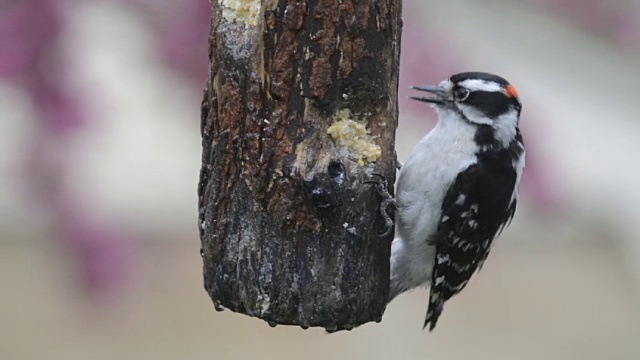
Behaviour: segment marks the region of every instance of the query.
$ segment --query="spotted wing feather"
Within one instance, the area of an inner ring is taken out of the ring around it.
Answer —
[[[478,162],[459,174],[445,196],[439,228],[435,238],[436,256],[432,277],[429,304],[424,326],[429,325],[429,329],[433,330],[443,309],[444,303],[464,288],[476,270],[481,267],[489,252],[494,238],[500,229],[508,222],[515,212],[515,201],[512,197],[517,177],[509,153],[497,158],[478,157]]]

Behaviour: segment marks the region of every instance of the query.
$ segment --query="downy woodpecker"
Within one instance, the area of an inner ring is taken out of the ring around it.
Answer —
[[[401,168],[396,189],[396,237],[392,243],[391,258],[390,301],[402,292],[421,286],[430,286],[429,305],[424,325],[433,330],[443,310],[444,303],[463,289],[476,270],[480,269],[488,255],[494,239],[514,216],[519,184],[525,163],[525,152],[522,137],[518,127],[521,106],[516,89],[503,78],[488,73],[467,72],[454,75],[435,86],[416,86],[412,89],[431,93],[426,97],[411,97],[416,100],[432,104],[439,116],[438,124],[417,145]]]

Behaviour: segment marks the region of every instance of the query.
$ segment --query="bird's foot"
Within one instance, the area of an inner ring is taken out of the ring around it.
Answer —
[[[379,179],[370,179],[363,182],[367,184],[372,184],[376,185],[376,189],[378,193],[382,198],[379,209],[385,223],[386,231],[378,236],[384,237],[390,234],[393,229],[394,223],[393,219],[388,215],[387,209],[391,206],[395,208],[396,205],[395,200],[388,190],[388,183],[386,179],[382,174],[376,173],[372,173],[371,175],[376,177]]]

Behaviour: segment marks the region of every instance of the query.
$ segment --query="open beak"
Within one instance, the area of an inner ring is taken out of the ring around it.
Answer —
[[[439,86],[430,86],[412,86],[411,88],[415,90],[422,91],[430,93],[434,95],[433,97],[409,97],[412,99],[424,102],[432,103],[437,104],[442,104],[449,101],[447,97],[448,97],[448,92],[443,88]]]

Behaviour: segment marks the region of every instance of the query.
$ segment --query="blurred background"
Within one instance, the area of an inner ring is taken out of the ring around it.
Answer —
[[[435,123],[435,113],[422,104],[407,101],[409,85],[433,83],[460,71],[477,70],[499,73],[517,86],[524,104],[522,130],[529,150],[518,215],[496,244],[488,262],[461,295],[449,302],[434,334],[420,331],[429,295],[421,289],[400,297],[390,305],[381,324],[368,324],[352,332],[327,336],[321,329],[271,328],[264,322],[229,312],[216,313],[202,285],[197,226],[197,186],[200,161],[199,106],[207,69],[208,0],[126,0],[0,0],[0,359],[344,359],[640,359],[640,183],[638,89],[640,82],[640,4],[636,1],[558,0],[404,1],[398,154],[402,162],[413,146]]]

